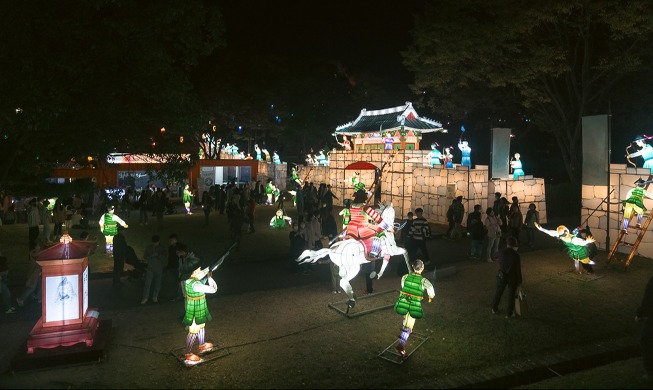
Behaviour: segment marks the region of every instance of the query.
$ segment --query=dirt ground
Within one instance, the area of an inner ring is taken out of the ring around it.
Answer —
[[[569,271],[573,263],[546,238],[542,238],[540,250],[522,252],[524,287],[529,299],[530,311],[527,317],[510,319],[490,314],[489,304],[494,288],[495,264],[467,259],[465,253],[469,242],[434,239],[428,244],[439,270],[454,266],[455,273],[435,280],[436,297],[433,303],[425,304],[425,317],[417,322],[414,331],[429,338],[403,365],[379,358],[379,353],[395,342],[402,319],[391,308],[349,319],[327,305],[345,300],[344,294],[332,294],[328,264],[317,264],[309,274],[293,271],[287,256],[288,231],[271,231],[264,226],[273,213],[269,208],[258,211],[260,233],[246,236],[240,250],[215,274],[219,291],[208,300],[213,319],[207,326],[207,337],[230,353],[226,356],[189,369],[182,366],[170,352],[184,346],[186,332],[179,323],[183,308],[180,302],[139,305],[142,282],[126,282],[121,289],[112,289],[110,280],[105,278],[91,279],[91,305],[101,308],[101,318],[111,318],[113,327],[106,356],[101,362],[26,372],[8,372],[8,363],[24,342],[40,311],[35,304],[12,317],[3,316],[0,325],[1,363],[0,388],[424,388],[441,387],[446,379],[547,354],[616,339],[627,339],[637,344],[639,328],[633,319],[647,280],[653,273],[653,262],[637,257],[628,271],[601,262],[597,267],[596,278],[579,278]],[[214,227],[205,230],[199,215],[170,217],[168,228],[161,228],[161,235],[173,228],[189,237],[203,258],[208,258],[228,241],[221,238],[220,216],[215,214]],[[376,292],[390,292],[361,300],[352,312],[390,304],[396,299],[400,278],[395,269],[400,259],[393,258],[386,274],[374,283]],[[149,235],[153,229],[132,224],[131,240]],[[366,287],[360,275],[353,283],[358,295]],[[98,270],[105,265],[92,265]],[[505,297],[500,309],[505,310]]]

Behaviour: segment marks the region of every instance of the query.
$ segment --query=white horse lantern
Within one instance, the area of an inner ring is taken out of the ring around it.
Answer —
[[[355,304],[355,296],[350,282],[360,271],[360,265],[381,259],[384,260],[380,271],[377,278],[381,278],[387,266],[391,256],[399,255],[403,255],[409,271],[413,268],[410,265],[409,258],[405,249],[397,246],[394,236],[394,229],[384,231],[381,237],[381,251],[379,257],[371,258],[366,258],[364,245],[358,240],[354,239],[346,239],[341,241],[337,241],[328,248],[321,249],[317,251],[311,250],[305,250],[296,260],[299,264],[310,263],[315,263],[320,259],[328,255],[333,263],[339,267],[340,285],[347,295],[349,299],[347,304],[351,309]],[[384,208],[381,214],[384,221],[394,221],[395,215],[394,209],[392,205]],[[399,224],[393,224],[395,228],[400,229]],[[371,277],[375,277],[375,273],[371,273]]]

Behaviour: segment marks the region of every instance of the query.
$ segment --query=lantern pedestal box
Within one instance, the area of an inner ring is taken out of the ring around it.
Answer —
[[[85,343],[87,347],[92,347],[99,324],[98,316],[99,312],[91,308],[81,324],[64,325],[51,327],[44,327],[43,318],[40,319],[31,331],[27,341],[27,354],[33,354],[35,348],[54,348],[60,346],[71,346],[80,343]]]
[[[42,316],[31,331],[27,341],[27,353],[32,354],[36,348],[53,348],[84,343],[89,347],[93,345],[95,335],[99,325],[99,313],[97,309],[88,309],[88,282],[89,278],[88,261],[88,254],[97,247],[95,242],[79,241],[72,241],[64,243],[59,243],[40,252],[38,256],[37,262],[42,268]]]

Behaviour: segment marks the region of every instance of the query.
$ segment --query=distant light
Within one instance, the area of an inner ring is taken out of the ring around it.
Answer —
[[[180,136],[179,141],[181,143],[185,142],[184,141],[184,137],[182,136]]]
[[[274,109],[274,104],[271,104],[270,107],[270,109]]]
[[[166,130],[163,126],[160,130],[160,134],[161,132],[162,134],[166,132]]]
[[[22,108],[18,107],[18,109],[17,107],[15,111],[16,113],[17,114],[21,114],[23,112]]]
[[[238,130],[239,132],[242,131],[243,127],[242,129],[242,126],[238,126]]]

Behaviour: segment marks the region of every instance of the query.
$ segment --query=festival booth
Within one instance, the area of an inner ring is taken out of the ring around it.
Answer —
[[[27,353],[32,354],[36,348],[44,348],[48,349],[63,346],[70,346],[80,343],[85,343],[87,347],[92,346],[99,324],[97,309],[89,309],[88,304],[89,293],[88,288],[89,272],[88,263],[89,257],[96,249],[97,243],[93,241],[74,240],[65,233],[60,242],[40,252],[37,258],[37,262],[42,268],[42,316],[31,331],[27,341]]]

